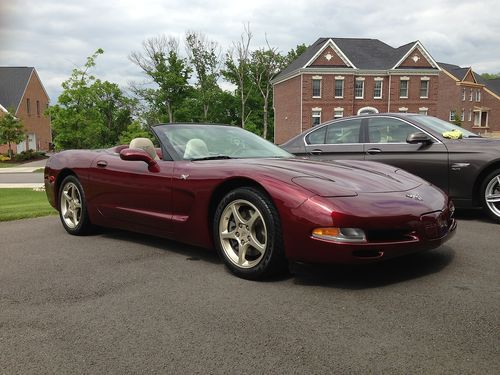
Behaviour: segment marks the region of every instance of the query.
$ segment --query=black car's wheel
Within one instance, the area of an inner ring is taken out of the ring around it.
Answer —
[[[485,179],[482,185],[481,190],[481,196],[483,208],[489,216],[495,220],[500,223],[500,169],[497,169],[488,175]]]
[[[77,177],[70,175],[63,180],[59,193],[59,216],[64,227],[67,232],[74,235],[81,235],[86,234],[90,231],[92,227],[87,214],[85,196],[84,191]]]
[[[215,245],[219,254],[229,269],[239,277],[256,280],[265,278],[282,272],[287,269],[287,262],[284,255],[282,236],[279,216],[274,205],[265,194],[256,189],[248,187],[242,187],[229,192],[220,202],[215,212],[213,228]]]

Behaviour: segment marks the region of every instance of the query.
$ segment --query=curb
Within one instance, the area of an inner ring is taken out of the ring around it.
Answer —
[[[25,188],[40,189],[44,189],[44,184],[42,183],[0,183],[0,189],[5,188]]]

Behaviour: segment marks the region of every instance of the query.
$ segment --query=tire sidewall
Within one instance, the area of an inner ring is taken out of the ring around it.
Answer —
[[[86,206],[86,200],[84,191],[82,186],[80,182],[77,177],[73,175],[70,175],[64,178],[60,186],[58,198],[58,206],[59,216],[62,224],[65,230],[69,233],[73,235],[82,235],[87,233],[89,229],[90,224],[88,218]],[[73,228],[68,227],[63,217],[62,212],[62,196],[65,186],[69,183],[73,183],[77,188],[81,198],[81,217],[79,222],[77,226]]]
[[[225,195],[219,204],[215,212],[213,224],[213,236],[217,252],[231,272],[242,278],[254,280],[261,279],[274,273],[279,266],[278,265],[283,262],[284,256],[282,247],[281,232],[281,228],[278,214],[273,204],[266,194],[254,188],[238,188]],[[254,205],[260,212],[264,221],[267,231],[267,247],[264,255],[262,259],[258,264],[251,268],[241,268],[234,264],[227,256],[221,244],[219,229],[219,225],[222,214],[228,205],[235,201],[241,199],[246,200]]]
[[[500,169],[497,169],[490,173],[484,180],[481,187],[481,201],[483,209],[489,216],[491,218],[499,223],[500,223],[500,217],[498,216],[490,210],[487,204],[486,199],[486,189],[489,183],[495,178],[500,175]]]

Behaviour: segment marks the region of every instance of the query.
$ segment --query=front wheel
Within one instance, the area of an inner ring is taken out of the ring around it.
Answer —
[[[483,208],[488,215],[494,220],[500,223],[500,169],[497,169],[488,175],[485,179],[482,185],[481,190],[481,196]]]
[[[64,228],[69,233],[75,235],[80,235],[87,234],[92,228],[91,224],[88,217],[86,206],[85,196],[83,188],[77,177],[69,174],[63,181],[59,193],[59,215]]]
[[[213,228],[215,245],[219,254],[231,272],[242,278],[257,280],[272,276],[282,272],[286,269],[287,264],[284,254],[280,220],[276,209],[267,195],[256,189],[248,187],[236,189],[228,193],[220,202],[215,212]]]

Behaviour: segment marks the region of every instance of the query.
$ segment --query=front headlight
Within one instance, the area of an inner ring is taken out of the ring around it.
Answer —
[[[324,228],[315,228],[312,232],[312,237],[315,238],[329,241],[340,242],[366,242],[366,236],[363,230],[358,228],[345,228],[329,227]]]

